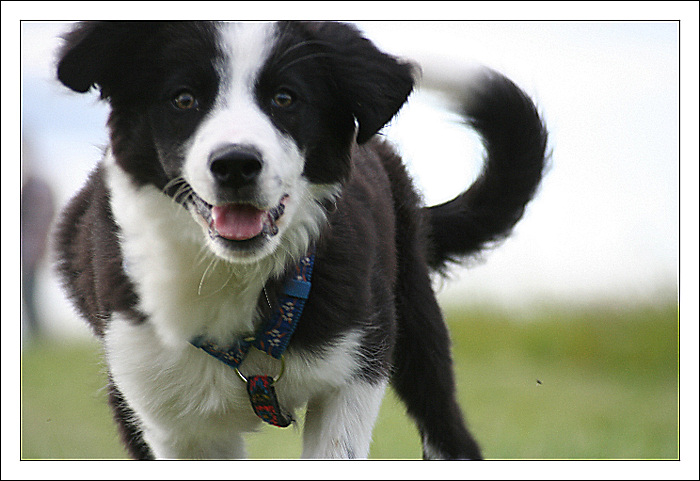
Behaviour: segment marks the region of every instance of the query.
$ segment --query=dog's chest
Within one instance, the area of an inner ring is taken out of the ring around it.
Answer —
[[[188,270],[179,265],[181,259],[173,256],[167,265],[153,263],[157,256],[148,257],[140,256],[128,269],[140,299],[139,308],[147,314],[147,320],[139,325],[117,314],[113,315],[105,337],[107,360],[112,378],[128,402],[147,426],[167,426],[167,430],[190,435],[189,430],[212,432],[233,429],[248,432],[260,423],[254,414],[246,390],[246,385],[232,368],[189,343],[196,337],[203,335],[224,347],[235,339],[254,334],[258,315],[256,306],[263,287],[236,288],[237,279],[217,270],[215,266],[191,266]],[[288,350],[285,354],[286,366],[285,374],[276,385],[280,404],[285,410],[292,411],[304,405],[310,398],[335,388],[351,375],[357,346],[352,335],[327,355]],[[282,367],[279,361],[253,348],[249,352],[239,370],[247,375],[278,375]],[[126,248],[128,259],[134,259],[134,244]],[[342,366],[342,372],[337,372],[337,366]]]
[[[229,366],[189,343],[201,334],[221,346],[254,334],[258,319],[257,305],[266,282],[276,265],[229,266],[207,254],[201,241],[201,229],[186,212],[153,188],[135,189],[125,177],[111,172],[112,211],[120,230],[120,240],[126,273],[132,281],[139,300],[137,308],[146,315],[146,321],[137,324],[117,313],[112,315],[105,336],[107,362],[113,381],[148,432],[160,431],[188,436],[234,430],[247,431],[259,425],[248,398],[245,384]],[[286,369],[283,378],[275,385],[280,405],[290,412],[297,409],[313,398],[332,391],[355,375],[358,368],[361,332],[351,332],[328,341],[331,348],[316,347],[313,352],[301,349],[285,351]],[[239,370],[248,375],[278,375],[280,362],[252,348]]]
[[[115,383],[130,405],[146,424],[163,422],[172,423],[181,418],[192,421],[220,417],[227,413],[243,414],[246,400],[244,386],[232,370],[209,360],[205,353],[199,353],[195,347],[185,344],[178,346],[164,344],[153,326],[147,323],[135,325],[118,315],[114,315],[105,337],[105,347],[110,373]]]
[[[255,429],[260,422],[253,412],[244,383],[231,367],[188,343],[177,346],[167,345],[162,342],[152,325],[145,323],[136,325],[119,315],[114,315],[105,337],[107,361],[114,382],[147,428],[194,434],[203,430],[210,433],[233,430],[243,432]],[[352,377],[357,362],[358,334],[349,334],[323,355],[313,355],[307,352],[286,351],[286,370],[275,386],[280,404],[285,410],[293,411],[302,407],[311,399],[333,391]],[[280,372],[280,361],[252,348],[239,370],[248,376],[262,374],[277,376]]]

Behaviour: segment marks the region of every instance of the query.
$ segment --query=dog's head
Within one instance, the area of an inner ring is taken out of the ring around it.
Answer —
[[[379,51],[352,26],[338,23],[286,22],[271,24],[236,24],[201,22],[83,22],[68,34],[58,62],[58,79],[73,90],[84,93],[96,85],[110,104],[111,149],[117,163],[138,186],[153,185],[188,210],[202,227],[206,241],[215,254],[230,261],[252,261],[270,254],[293,229],[318,230],[322,217],[320,205],[339,193],[351,170],[350,150],[353,142],[365,143],[395,115],[413,89],[413,67]]]

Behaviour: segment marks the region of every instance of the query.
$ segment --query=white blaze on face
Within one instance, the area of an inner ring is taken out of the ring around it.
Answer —
[[[275,264],[281,268],[289,256],[297,258],[305,253],[308,246],[318,235],[326,214],[316,202],[336,196],[339,188],[336,184],[319,186],[310,184],[303,176],[305,155],[293,139],[279,130],[259,105],[255,89],[261,72],[273,49],[276,38],[276,26],[272,24],[252,24],[222,24],[218,32],[221,57],[216,65],[220,81],[217,96],[212,107],[195,132],[186,148],[183,176],[199,197],[212,206],[212,217],[216,217],[214,227],[218,236],[234,241],[247,239],[254,235],[267,223],[273,232],[260,247],[251,251],[236,251],[210,237],[212,225],[193,214],[204,230],[203,238],[213,253],[219,257],[234,263],[256,262],[273,254]],[[210,154],[232,144],[255,149],[262,157],[262,168],[257,177],[255,187],[256,210],[232,206],[217,190],[217,185],[209,167]],[[284,213],[278,219],[273,213],[284,203]]]
[[[275,41],[275,24],[252,24],[223,24],[219,32],[219,40],[223,56],[217,66],[220,82],[218,94],[212,109],[197,130],[189,146],[184,168],[184,177],[200,197],[210,204],[215,205],[222,203],[216,190],[216,186],[208,165],[208,160],[211,153],[225,146],[238,145],[253,147],[262,154],[263,166],[258,182],[258,197],[267,203],[268,208],[275,207],[284,194],[291,194],[300,180],[304,165],[304,157],[293,140],[278,130],[267,115],[261,109],[255,94],[255,87],[259,74],[271,52]]]

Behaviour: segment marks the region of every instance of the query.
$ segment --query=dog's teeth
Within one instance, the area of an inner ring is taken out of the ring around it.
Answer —
[[[263,235],[268,237],[272,237],[276,235],[279,231],[279,229],[274,223],[270,222],[271,223],[265,223],[263,227],[262,234]]]
[[[279,204],[278,206],[273,209],[271,213],[272,213],[273,218],[275,221],[281,217],[283,215],[285,206],[283,204]]]
[[[269,214],[271,221],[273,222],[279,219],[284,213],[285,208],[284,204],[280,204],[270,209]]]

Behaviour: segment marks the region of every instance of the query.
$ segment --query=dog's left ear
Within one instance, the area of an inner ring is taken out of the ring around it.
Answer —
[[[382,52],[355,27],[347,24],[331,22],[311,22],[306,25],[314,36],[331,50],[330,60],[333,65],[333,74],[342,100],[348,106],[358,123],[357,142],[361,144],[367,141],[391,120],[408,98],[414,87],[416,70],[415,66]]]

